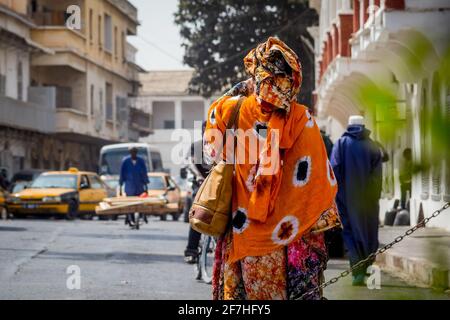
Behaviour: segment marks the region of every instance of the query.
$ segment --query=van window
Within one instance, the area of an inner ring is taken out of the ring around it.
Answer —
[[[100,179],[96,176],[91,175],[90,174],[89,179],[91,186],[92,189],[103,189],[104,187]]]
[[[159,171],[163,170],[163,166],[161,156],[159,152],[153,151],[151,153],[150,151],[152,164],[153,170],[154,171]]]
[[[120,148],[108,150],[102,153],[100,163],[101,163],[100,168],[100,175],[119,175],[121,166],[122,160],[130,154],[128,148]],[[142,158],[148,167],[149,162],[148,161],[147,149],[143,148],[138,148],[138,156]]]

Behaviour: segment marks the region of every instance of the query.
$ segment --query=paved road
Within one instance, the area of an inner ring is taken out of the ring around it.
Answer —
[[[180,222],[152,220],[139,231],[130,230],[120,221],[68,221],[37,219],[0,221],[0,299],[209,299],[211,287],[195,280],[193,266],[184,264],[182,254],[186,243],[187,233],[187,224]],[[348,279],[339,282],[325,291],[326,296],[331,299],[411,299],[449,299],[448,295],[430,290],[410,287],[398,280],[382,274],[382,290],[369,290],[365,288],[352,288]],[[81,290],[69,290],[66,286],[67,277],[66,270],[70,265],[78,265],[81,270]],[[329,266],[327,278],[342,271],[347,265],[345,261],[331,260]]]

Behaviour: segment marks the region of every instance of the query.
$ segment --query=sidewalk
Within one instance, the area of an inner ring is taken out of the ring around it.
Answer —
[[[422,228],[395,245],[377,258],[377,264],[385,271],[399,277],[412,284],[422,287],[431,287],[449,290],[450,286],[450,232],[442,229],[434,228]],[[384,246],[406,231],[410,227],[392,227],[384,226],[379,229],[379,236],[380,246]]]

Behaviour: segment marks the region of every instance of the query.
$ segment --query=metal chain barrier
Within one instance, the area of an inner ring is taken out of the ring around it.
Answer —
[[[367,263],[375,260],[376,256],[382,253],[391,248],[396,244],[400,242],[406,237],[410,235],[416,231],[420,228],[424,227],[430,220],[436,217],[443,211],[450,207],[450,202],[447,202],[443,207],[437,210],[430,216],[424,219],[411,228],[407,230],[404,234],[397,237],[390,243],[380,248],[376,251],[372,253],[366,258],[360,261],[354,265],[350,268],[344,271],[337,276],[332,278],[328,281],[324,283],[305,293],[299,297],[293,300],[302,300],[306,297],[318,291],[323,289],[328,286],[335,283],[342,278],[346,277],[348,275],[353,271],[359,268]]]

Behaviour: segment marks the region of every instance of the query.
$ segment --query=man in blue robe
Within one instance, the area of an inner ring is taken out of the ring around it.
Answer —
[[[127,196],[139,196],[143,193],[147,191],[147,184],[149,183],[147,167],[143,158],[137,156],[139,150],[135,147],[132,147],[129,149],[130,155],[126,157],[122,160],[119,183],[121,191],[124,183],[125,185],[125,192]],[[134,220],[134,215],[127,215],[125,223],[130,223],[130,219]]]
[[[378,144],[370,138],[370,131],[364,127],[364,118],[360,116],[350,116],[347,130],[334,146],[331,157],[331,163],[339,186],[336,201],[342,219],[344,242],[349,254],[351,266],[366,258],[378,249],[379,206],[378,202],[381,194],[382,174],[382,153]],[[374,261],[370,261],[353,272],[353,285],[363,285],[367,268]]]

